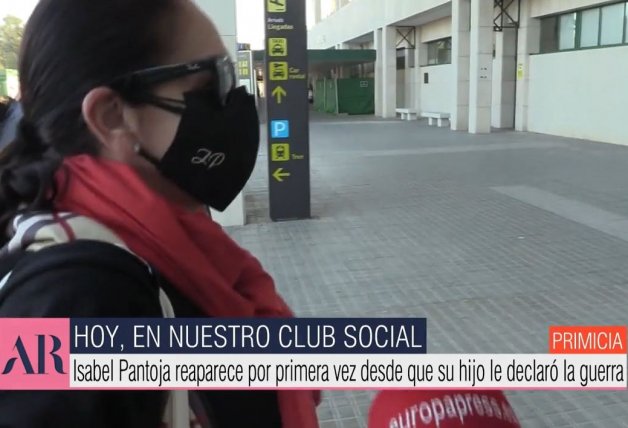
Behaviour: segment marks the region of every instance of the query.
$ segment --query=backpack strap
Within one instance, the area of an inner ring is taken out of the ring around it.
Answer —
[[[190,407],[188,391],[182,390],[175,390],[170,392],[170,394],[163,421],[170,428],[189,428],[192,414]],[[175,314],[173,306],[169,298],[163,289],[159,288],[159,298],[164,318],[174,318]]]
[[[56,254],[63,253],[58,249],[72,245],[79,245],[86,242],[98,243],[113,251],[112,247],[125,251],[139,261],[139,265],[149,271],[159,292],[159,300],[164,318],[175,318],[175,314],[172,303],[161,285],[158,273],[144,260],[130,250],[119,236],[105,226],[90,218],[67,212],[58,213],[54,212],[40,212],[20,215],[13,220],[13,236],[6,246],[0,251],[0,260],[7,260],[4,272],[0,262],[0,305],[2,301],[2,288],[14,278],[13,272],[17,273],[33,254],[47,253],[49,258],[54,259]],[[167,406],[164,420],[169,428],[189,428],[191,420],[195,420],[193,411],[191,411],[188,391],[172,391]],[[104,257],[103,263],[109,261]]]
[[[155,271],[141,259],[122,247],[104,242],[84,240],[44,247],[38,251],[18,251],[3,255],[0,259],[0,306],[17,289],[26,281],[44,272],[74,263],[78,265],[88,264],[96,262],[112,269],[121,269],[133,276],[138,278],[138,283],[150,284],[154,294],[158,299],[163,318],[174,318],[175,314],[173,306],[167,294],[161,287]],[[190,401],[186,390],[168,392],[169,397],[162,419],[166,428],[190,428],[190,421],[194,419],[190,407]]]

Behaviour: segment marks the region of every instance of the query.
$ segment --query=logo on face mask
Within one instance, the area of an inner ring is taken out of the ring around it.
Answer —
[[[191,159],[192,164],[197,165],[205,165],[208,170],[219,166],[223,164],[226,158],[226,154],[219,152],[215,153],[208,149],[202,148],[197,151],[196,156]]]

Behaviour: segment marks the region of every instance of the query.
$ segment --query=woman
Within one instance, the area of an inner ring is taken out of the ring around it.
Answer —
[[[0,317],[162,317],[159,292],[164,289],[179,317],[289,317],[292,313],[275,290],[272,280],[254,257],[236,245],[206,214],[205,205],[224,210],[242,189],[254,166],[258,149],[259,126],[253,100],[242,88],[236,89],[233,66],[212,22],[189,0],[40,0],[25,30],[20,61],[22,119],[15,140],[0,154],[0,228],[9,230],[0,265]],[[159,427],[166,397],[160,392],[4,392],[0,392],[0,426],[32,427]],[[201,392],[190,400],[199,426],[226,427],[317,427],[313,394],[308,392],[249,392]]]

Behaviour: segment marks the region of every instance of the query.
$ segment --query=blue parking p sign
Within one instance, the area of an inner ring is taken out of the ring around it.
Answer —
[[[290,137],[290,128],[288,120],[275,120],[271,122],[271,138],[276,139],[282,139]]]

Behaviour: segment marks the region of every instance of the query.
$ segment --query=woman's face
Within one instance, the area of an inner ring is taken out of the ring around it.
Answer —
[[[173,142],[181,119],[181,115],[150,105],[132,105],[125,102],[118,93],[107,87],[101,87],[91,90],[84,99],[82,108],[83,116],[91,132],[100,144],[98,153],[101,157],[125,163],[133,167],[150,187],[172,201],[194,210],[202,205],[159,173],[155,165],[146,158],[162,159]],[[212,22],[191,0],[178,0],[176,13],[166,19],[168,27],[162,30],[166,37],[167,48],[161,60],[161,65],[170,65],[193,62],[215,56],[227,56],[227,51]],[[179,100],[184,100],[184,93],[206,86],[212,76],[205,71],[194,74],[164,83],[154,88],[151,94],[161,97]],[[137,153],[140,147],[144,153]]]
[[[180,11],[176,19],[175,28],[167,32],[170,44],[169,50],[162,61],[163,65],[186,63],[206,58],[212,56],[223,56],[228,55],[225,47],[212,22],[192,1],[184,1],[179,3]],[[161,159],[173,142],[180,120],[181,116],[153,106],[146,105],[128,109],[125,120],[133,132],[137,137],[142,149],[154,158]],[[172,99],[183,100],[183,94],[188,91],[201,88],[207,84],[211,76],[206,73],[197,73],[165,83],[155,88],[154,94],[158,96]]]
[[[90,91],[83,101],[83,115],[90,130],[100,143],[100,156],[132,165],[146,177],[156,180],[154,166],[137,152],[138,145],[147,155],[155,159],[161,159],[167,151],[174,139],[181,119],[179,115],[151,105],[132,105],[127,103],[112,89],[100,87]],[[166,38],[167,47],[160,62],[163,65],[187,63],[215,56],[225,56],[227,52],[215,27],[208,17],[190,0],[177,1],[175,16],[164,21],[170,26],[162,30]],[[153,95],[178,100],[184,100],[184,93],[205,86],[211,77],[208,72],[200,72],[161,84],[152,90]],[[165,184],[151,183],[161,188]]]

